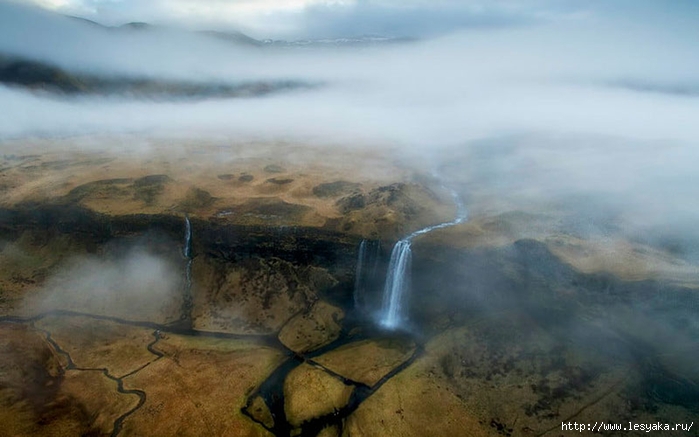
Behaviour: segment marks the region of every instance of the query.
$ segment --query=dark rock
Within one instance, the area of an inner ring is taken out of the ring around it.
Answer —
[[[347,193],[358,188],[360,184],[339,180],[341,181],[335,181],[333,182],[320,184],[313,188],[313,194],[319,197],[332,197]]]
[[[112,196],[122,194],[126,191],[124,186],[131,183],[134,180],[127,178],[117,178],[115,179],[108,179],[95,181],[80,185],[71,190],[65,197],[64,199],[70,202],[78,202],[87,197],[92,195],[107,196]]]
[[[338,200],[336,204],[338,207],[341,213],[345,214],[352,211],[364,208],[366,206],[367,200],[363,194],[359,193],[356,193],[351,195],[344,197]]]
[[[143,201],[146,205],[150,205],[154,203],[159,195],[164,191],[164,184],[172,180],[169,176],[160,174],[158,175],[150,175],[137,179],[132,186],[135,188],[134,199]]]
[[[210,206],[214,203],[215,199],[210,193],[204,190],[200,189],[196,187],[192,187],[188,192],[185,199],[180,203],[180,206],[183,210],[188,211],[201,208],[206,208]]]
[[[286,178],[282,179],[278,178],[271,178],[266,181],[267,182],[278,185],[285,185],[290,183],[294,181],[294,179]]]
[[[136,187],[150,186],[157,185],[161,185],[172,180],[169,176],[162,174],[157,174],[155,175],[149,175],[135,180],[134,185]]]
[[[264,171],[270,173],[282,173],[286,171],[286,169],[281,166],[275,164],[271,164],[264,167]]]
[[[274,198],[253,198],[236,208],[235,212],[239,215],[248,217],[254,221],[261,220],[268,224],[273,225],[300,221],[303,217],[312,210],[309,206],[290,203]]]

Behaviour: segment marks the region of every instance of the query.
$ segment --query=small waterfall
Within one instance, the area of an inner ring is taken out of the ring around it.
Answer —
[[[364,309],[365,305],[365,298],[367,293],[375,284],[377,277],[380,247],[380,241],[362,240],[359,247],[357,261],[355,276],[355,284],[353,296],[355,309],[360,310]]]
[[[191,292],[192,284],[192,262],[193,260],[191,251],[192,239],[192,227],[189,218],[185,214],[185,236],[182,254],[186,261],[185,268],[185,275],[184,298],[182,306],[182,319],[191,319],[191,311],[193,300]]]
[[[410,296],[411,276],[411,263],[412,259],[411,242],[415,237],[426,234],[435,230],[457,225],[467,220],[467,213],[464,205],[456,192],[443,186],[446,190],[450,192],[457,208],[456,218],[452,221],[429,226],[414,232],[397,242],[392,251],[385,283],[380,323],[384,328],[395,329],[407,320],[405,300]]]
[[[362,293],[363,291],[362,287],[363,283],[364,267],[364,261],[366,250],[366,240],[362,240],[359,247],[357,263],[355,275],[355,284],[353,296],[354,300],[354,306],[356,310],[361,308]]]
[[[189,260],[191,253],[191,239],[192,235],[191,224],[189,218],[185,214],[185,237],[183,249],[183,256]]]

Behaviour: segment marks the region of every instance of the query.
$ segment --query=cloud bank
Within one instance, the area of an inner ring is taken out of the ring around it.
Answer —
[[[121,256],[111,258],[92,256],[77,257],[67,260],[59,271],[48,280],[38,295],[28,299],[27,308],[33,312],[39,313],[56,310],[65,310],[82,312],[139,321],[148,320],[166,323],[177,319],[181,303],[181,271],[171,262],[135,246]]]
[[[590,2],[583,11],[554,0],[524,3],[502,1],[487,7],[478,2],[412,3],[402,6],[392,2],[363,2],[303,5],[293,12],[309,19],[301,26],[308,35],[321,35],[331,27],[339,35],[370,33],[375,28],[401,35],[400,29],[413,29],[413,36],[431,36],[408,43],[350,47],[307,46],[303,48],[243,45],[173,28],[135,29],[107,29],[14,4],[0,4],[0,52],[55,64],[67,70],[103,75],[236,83],[248,80],[293,80],[323,83],[322,87],[260,98],[232,99],[215,98],[196,102],[154,101],[124,97],[97,98],[87,97],[67,98],[0,85],[0,100],[9,111],[0,120],[0,135],[7,137],[133,132],[174,135],[221,135],[239,139],[313,141],[319,143],[388,145],[400,149],[401,159],[415,158],[413,162],[450,162],[459,168],[465,191],[480,185],[518,204],[561,204],[564,199],[579,199],[614,213],[635,234],[651,228],[656,235],[680,229],[688,235],[698,235],[691,225],[699,216],[695,200],[699,192],[691,163],[698,161],[699,59],[694,42],[699,31],[691,3],[681,2],[669,6],[637,1],[633,9],[620,8],[627,3]]]

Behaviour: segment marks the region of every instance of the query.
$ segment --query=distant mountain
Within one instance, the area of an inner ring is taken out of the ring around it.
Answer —
[[[135,98],[164,99],[195,99],[218,98],[254,97],[296,89],[312,88],[319,85],[298,81],[285,80],[269,81],[249,81],[237,83],[195,82],[165,80],[137,77],[107,77],[67,71],[54,65],[32,60],[0,55],[0,84],[31,90],[66,96],[93,95],[114,95]]]
[[[143,30],[147,30],[156,27],[148,23],[142,22],[131,22],[122,25],[117,28],[122,29],[126,29]]]
[[[625,89],[638,92],[657,93],[688,97],[695,97],[699,96],[699,82],[663,82],[626,78],[605,82],[606,86]]]
[[[227,31],[203,30],[192,32],[194,33],[211,37],[220,40],[243,45],[259,47],[271,46],[278,47],[340,47],[369,46],[411,42],[415,39],[406,37],[393,37],[378,35],[367,35],[352,37],[309,39],[290,40],[272,39],[258,40],[238,31]],[[95,26],[111,30],[152,30],[163,29],[160,26],[142,22],[132,22],[113,27],[109,26],[105,26],[93,21],[79,17],[70,16],[70,18]]]
[[[222,40],[235,43],[248,45],[255,46],[263,46],[264,42],[255,39],[241,32],[233,31],[226,32],[218,31],[199,31],[197,33],[216,38]]]
[[[367,36],[335,38],[313,39],[289,40],[277,40],[269,39],[261,41],[264,45],[271,46],[298,47],[314,47],[333,46],[337,47],[350,46],[367,46],[391,44],[402,43],[406,43],[416,41],[412,38],[404,37],[389,37],[377,35],[365,35]]]
[[[76,21],[80,23],[87,24],[95,27],[106,28],[108,27],[101,24],[91,20],[81,17],[66,15],[68,18]]]
[[[235,31],[224,31],[204,30],[202,31],[193,31],[192,33],[198,34],[233,43],[251,46],[261,46],[266,45],[261,41],[257,40],[241,32]],[[67,16],[70,18],[82,23],[101,28],[105,30],[116,31],[142,31],[166,29],[164,27],[143,22],[131,22],[118,26],[106,26],[85,18],[72,16]]]
[[[222,31],[205,30],[201,31],[194,31],[191,33],[199,34],[234,43],[255,46],[264,46],[263,42],[255,39],[241,32],[235,31]],[[144,22],[131,22],[123,24],[119,26],[106,26],[91,20],[80,17],[72,16],[68,16],[69,18],[88,25],[101,28],[105,30],[118,31],[142,31],[166,29],[164,27]]]

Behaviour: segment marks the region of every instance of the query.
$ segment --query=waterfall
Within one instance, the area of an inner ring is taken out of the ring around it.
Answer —
[[[360,244],[358,254],[357,265],[355,275],[355,284],[353,296],[354,300],[354,305],[355,309],[360,309],[363,289],[364,260],[366,251],[366,240],[362,240]]]
[[[359,247],[355,275],[355,284],[353,296],[355,309],[362,310],[365,306],[365,297],[367,292],[373,287],[377,277],[380,247],[380,241],[362,240]]]
[[[193,261],[191,252],[192,238],[192,227],[189,218],[185,214],[185,234],[184,243],[182,251],[182,254],[186,261],[185,268],[185,281],[184,296],[182,312],[182,318],[184,319],[191,318],[192,296],[191,292],[192,284],[192,261]]]
[[[392,251],[385,282],[380,324],[389,329],[395,329],[407,320],[405,302],[410,295],[411,277],[411,262],[412,258],[411,243],[415,237],[426,234],[435,230],[457,225],[467,220],[467,212],[457,193],[453,190],[442,187],[450,191],[458,212],[454,220],[426,227],[410,234],[397,242]]]
[[[406,238],[397,242],[392,251],[390,260],[384,289],[383,312],[381,323],[384,327],[391,329],[395,328],[402,322],[404,317],[403,311],[403,303],[404,297],[410,292],[410,271],[412,254],[411,253],[411,240]]]
[[[191,250],[191,235],[192,233],[191,228],[191,224],[189,218],[185,214],[185,237],[183,249],[183,256],[188,259],[190,258]]]

